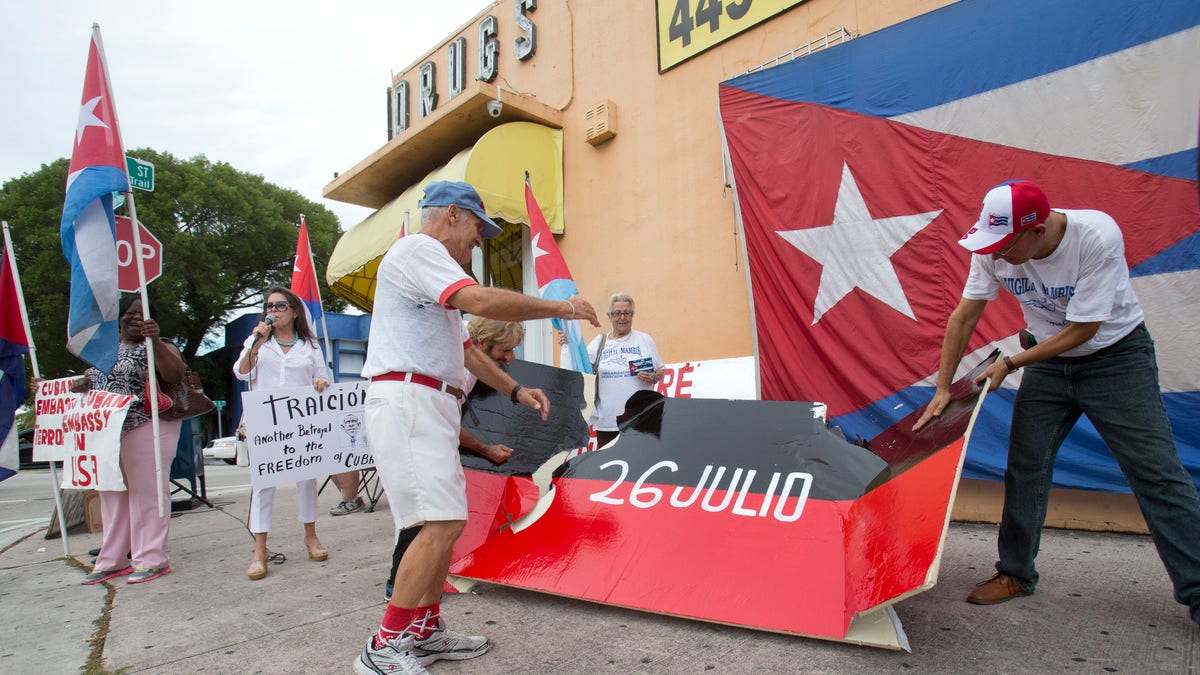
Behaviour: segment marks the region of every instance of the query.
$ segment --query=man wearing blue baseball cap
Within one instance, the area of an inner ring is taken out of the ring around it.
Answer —
[[[523,387],[471,343],[460,312],[507,321],[550,318],[585,319],[599,327],[594,307],[581,298],[553,301],[480,285],[461,267],[470,262],[473,249],[503,231],[488,216],[478,192],[468,183],[439,181],[427,184],[421,202],[421,232],[401,238],[390,247],[379,266],[367,357],[361,374],[370,379],[365,407],[366,432],[397,531],[424,524],[405,554],[393,580],[394,590],[379,629],[368,641],[353,665],[357,673],[425,673],[424,666],[441,659],[462,660],[480,656],[491,647],[489,639],[448,630],[440,615],[440,597],[453,546],[468,520],[465,479],[459,459],[460,404],[467,381],[466,370],[497,391],[508,392],[513,404],[531,407],[546,421],[550,403],[543,391]]]
[[[1190,476],[1180,462],[1161,396],[1153,342],[1145,326],[1141,306],[1130,285],[1121,231],[1111,216],[1095,210],[1051,210],[1044,192],[1031,181],[1017,180],[998,185],[986,194],[979,220],[959,242],[974,254],[962,299],[949,318],[941,352],[936,394],[913,429],[918,431],[949,404],[951,380],[987,303],[1004,287],[1020,301],[1032,340],[1020,353],[997,360],[975,381],[995,391],[1009,374],[1024,368],[1013,408],[996,574],[980,584],[966,599],[973,604],[993,604],[1033,593],[1039,577],[1035,567],[1056,453],[1080,415],[1085,413],[1117,460],[1138,503],[1173,585],[1176,600],[1189,606],[1192,619],[1200,624],[1200,499]]]

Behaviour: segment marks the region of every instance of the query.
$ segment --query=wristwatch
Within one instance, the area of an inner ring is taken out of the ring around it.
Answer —
[[[1012,360],[1009,356],[1005,355],[1002,359],[1008,369],[1008,373],[1012,373],[1020,368],[1014,364]]]

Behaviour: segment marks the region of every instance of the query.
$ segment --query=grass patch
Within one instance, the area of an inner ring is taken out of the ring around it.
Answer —
[[[123,667],[111,672],[103,667],[103,652],[110,625],[110,613],[117,590],[108,582],[101,582],[106,589],[101,615],[92,622],[96,629],[89,640],[90,649],[88,659],[82,671],[86,675],[123,675],[128,669]],[[84,572],[89,571],[86,566],[73,558],[64,558],[68,565],[79,569]]]

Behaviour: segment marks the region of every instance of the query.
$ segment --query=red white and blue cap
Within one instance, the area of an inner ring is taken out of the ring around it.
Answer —
[[[453,205],[470,211],[482,220],[484,225],[481,235],[483,239],[489,239],[500,235],[504,232],[486,213],[480,196],[473,186],[464,182],[442,181],[434,181],[425,186],[423,198],[418,202],[419,208],[430,207],[441,207]]]
[[[987,255],[1003,249],[1017,234],[1041,224],[1049,217],[1050,209],[1047,197],[1039,186],[1028,180],[1011,180],[994,187],[985,195],[979,220],[957,243],[975,253]]]

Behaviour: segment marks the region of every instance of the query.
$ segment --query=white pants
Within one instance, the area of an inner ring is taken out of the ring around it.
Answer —
[[[269,533],[276,486],[258,489],[253,489],[250,505],[249,520],[249,528],[252,533]],[[318,488],[316,479],[310,479],[296,483],[298,498],[298,521],[303,524],[315,522],[317,514]]]
[[[458,444],[461,414],[458,402],[452,395],[415,383],[385,381],[372,383],[368,388],[364,411],[367,438],[374,456],[376,470],[386,494],[396,529],[403,529],[429,521],[467,521],[466,481],[459,457]]]

